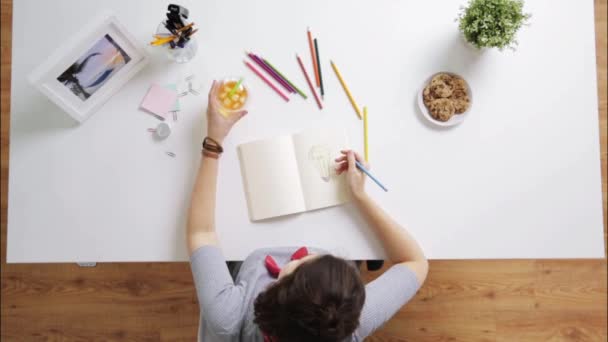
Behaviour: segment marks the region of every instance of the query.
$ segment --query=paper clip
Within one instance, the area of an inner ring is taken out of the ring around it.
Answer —
[[[175,110],[176,111],[171,111],[171,112],[173,115],[173,121],[177,121],[177,111]]]
[[[152,133],[156,132],[156,129],[154,128],[148,128],[147,130],[148,132],[152,132]]]
[[[167,150],[166,154],[171,157],[174,158],[176,157],[176,154],[172,152],[168,151]]]
[[[188,95],[188,91],[184,92],[183,92],[178,95],[179,97],[183,97],[187,95]]]
[[[190,80],[188,82],[188,89],[191,93],[195,95],[199,95],[200,94],[199,91],[202,87],[202,83]]]

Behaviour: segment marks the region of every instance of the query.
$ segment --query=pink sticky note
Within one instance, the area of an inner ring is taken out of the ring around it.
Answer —
[[[176,92],[172,90],[168,89],[157,84],[153,84],[144,98],[140,106],[143,109],[162,118],[166,116],[170,110],[172,110],[178,97]]]

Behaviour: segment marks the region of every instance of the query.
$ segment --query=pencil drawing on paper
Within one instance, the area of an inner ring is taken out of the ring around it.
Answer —
[[[334,174],[332,171],[331,149],[328,146],[323,144],[317,145],[312,145],[309,150],[308,157],[309,160],[317,171],[321,179],[326,182],[329,182]]]

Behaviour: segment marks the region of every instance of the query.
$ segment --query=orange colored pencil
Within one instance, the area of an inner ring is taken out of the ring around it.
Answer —
[[[320,87],[320,80],[318,72],[318,67],[316,61],[316,54],[311,33],[309,28],[307,28],[307,32],[310,50],[312,63],[313,65],[313,70],[315,75],[316,83],[317,87]]]

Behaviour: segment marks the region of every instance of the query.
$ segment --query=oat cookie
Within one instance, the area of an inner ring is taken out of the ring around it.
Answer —
[[[450,97],[450,98],[453,102],[455,109],[455,113],[457,114],[461,114],[465,112],[469,108],[470,104],[470,100],[466,91],[466,89],[465,89],[458,88],[453,91],[451,96]]]
[[[434,96],[436,98],[449,98],[452,94],[453,91],[451,86],[450,86],[444,82],[440,81],[441,82],[436,82],[435,84],[431,84],[431,92]]]
[[[431,86],[430,84],[426,86],[423,91],[423,100],[424,104],[428,107],[429,106],[431,101],[434,99],[431,92]]]
[[[453,81],[453,77],[450,75],[445,73],[441,73],[436,75],[431,79],[431,85],[434,85],[438,83],[444,83],[451,87]]]
[[[450,98],[455,100],[467,98],[468,100],[468,95],[466,91],[466,89],[454,89],[451,94]]]
[[[454,106],[455,110],[455,114],[461,114],[467,111],[470,105],[470,102],[467,96],[464,98],[456,99],[452,99],[452,102]]]
[[[455,108],[452,100],[443,98],[439,99],[432,100],[429,106],[429,110],[432,117],[439,121],[445,122],[449,120],[455,113]]]
[[[459,90],[460,90],[466,93],[467,89],[465,81],[461,78],[457,76],[454,76],[452,82],[452,88],[454,91]]]

